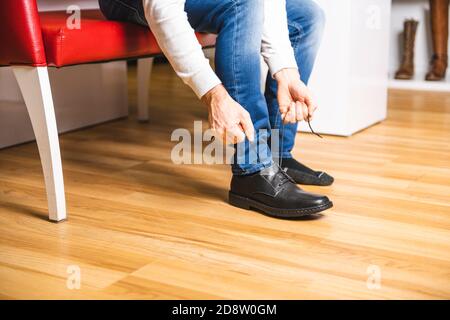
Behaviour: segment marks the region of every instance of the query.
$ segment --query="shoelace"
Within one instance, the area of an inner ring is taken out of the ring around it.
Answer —
[[[282,168],[283,157],[281,155],[282,151],[282,147],[284,143],[284,119],[281,114],[282,113],[279,113],[281,121],[281,142],[279,146],[279,152],[278,156],[280,157],[280,165],[279,163],[280,168]],[[314,131],[312,127],[310,122],[310,118],[308,118],[307,121],[309,127],[311,132],[312,133],[322,139],[324,137]],[[283,172],[285,171],[281,169],[283,171]]]
[[[311,133],[312,133],[322,139],[323,139],[323,136],[322,136],[314,131],[311,125],[309,117],[307,121],[309,127],[311,131]]]
[[[292,179],[292,178],[287,175],[282,169],[279,170],[282,172],[280,172],[283,176],[283,180],[282,178],[278,184],[277,183],[277,188],[281,187],[281,186],[290,181],[290,182],[295,183]]]

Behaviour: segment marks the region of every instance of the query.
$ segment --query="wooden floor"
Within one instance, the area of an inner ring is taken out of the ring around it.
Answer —
[[[165,65],[157,65],[154,70],[153,85],[151,91],[151,121],[147,124],[139,123],[132,117],[60,136],[61,140],[69,219],[57,225],[46,220],[46,198],[36,144],[30,143],[0,151],[0,298],[139,298],[159,299],[178,298],[274,298],[301,299],[356,298],[383,299],[450,298],[450,96],[437,93],[390,92],[388,120],[349,138],[327,136],[323,141],[310,134],[298,134],[295,156],[314,168],[325,170],[336,177],[333,187],[306,187],[307,190],[327,194],[336,206],[317,220],[295,222],[270,219],[260,214],[231,207],[226,203],[230,172],[227,166],[181,166],[170,163],[171,131],[180,127],[192,129],[194,119],[206,119],[206,111]],[[378,270],[381,275],[380,289],[367,285],[369,272]],[[81,289],[69,289],[75,275],[69,273],[79,267],[81,274]],[[130,77],[130,102],[134,104],[135,88],[134,77]]]

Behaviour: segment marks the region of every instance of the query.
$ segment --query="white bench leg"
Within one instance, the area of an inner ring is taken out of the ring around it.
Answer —
[[[137,104],[137,117],[139,121],[149,121],[149,112],[148,108],[149,102],[149,88],[151,73],[153,65],[154,58],[143,58],[137,60],[137,80],[138,86],[137,91],[138,95]]]
[[[31,121],[37,143],[44,174],[48,203],[49,219],[53,221],[60,221],[66,219],[66,208],[63,177],[58,135],[52,96],[47,67],[14,66],[13,70],[21,90]]]

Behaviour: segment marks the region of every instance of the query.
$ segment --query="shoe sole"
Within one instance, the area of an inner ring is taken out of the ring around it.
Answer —
[[[289,220],[301,219],[311,215],[313,215],[333,207],[333,203],[330,201],[324,204],[318,206],[306,208],[296,209],[285,209],[270,207],[252,199],[240,196],[229,191],[229,203],[233,206],[248,210],[256,209],[260,211],[264,214],[273,217],[281,219],[291,219]]]
[[[395,79],[398,80],[412,80],[413,78],[413,76],[396,76]]]

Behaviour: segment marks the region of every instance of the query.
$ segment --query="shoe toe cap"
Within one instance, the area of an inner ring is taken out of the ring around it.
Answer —
[[[304,192],[301,196],[298,197],[297,201],[299,205],[301,204],[302,206],[307,207],[313,207],[324,206],[330,203],[330,199],[326,196],[312,193],[308,193]]]
[[[334,182],[334,178],[325,172],[321,172],[319,175],[320,185],[324,186],[328,186],[332,184]]]
[[[314,205],[317,206],[322,206],[330,203],[331,202],[329,198],[326,196],[319,196],[314,200],[313,201]]]

